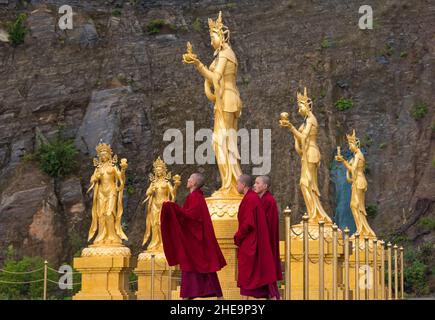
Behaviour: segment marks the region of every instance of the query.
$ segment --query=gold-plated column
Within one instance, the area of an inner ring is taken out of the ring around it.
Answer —
[[[398,251],[398,246],[396,245],[394,245],[394,286],[395,290],[394,298],[397,299],[398,299]]]
[[[380,273],[381,279],[381,299],[384,300],[385,300],[386,296],[385,295],[385,242],[381,240],[380,242],[381,246],[381,258],[380,256],[381,262],[381,269]]]
[[[318,222],[319,226],[319,257],[318,261],[319,265],[319,298],[320,300],[324,300],[324,226],[325,222],[322,220]]]
[[[355,283],[355,294],[356,294],[355,298],[356,300],[360,300],[360,292],[359,273],[360,266],[359,255],[359,249],[360,251],[359,244],[359,240],[360,236],[358,232],[357,231],[354,235],[355,239]]]
[[[333,233],[333,248],[332,246],[333,254],[333,260],[332,262],[333,266],[332,270],[333,274],[332,273],[333,289],[333,300],[337,300],[337,251],[338,243],[337,234],[338,226],[334,223],[332,227]]]
[[[155,277],[155,254],[151,254],[151,289],[150,287],[151,293],[151,300],[154,300],[154,295]]]
[[[402,246],[400,248],[400,271],[401,277],[400,282],[401,290],[401,299],[404,299],[404,252],[403,252],[404,250]]]
[[[171,266],[168,265],[168,284],[167,282],[168,289],[167,300],[171,300],[172,283],[172,271]]]
[[[288,205],[284,211],[285,217],[285,298],[286,300],[290,300],[291,296],[290,289],[291,273],[290,275],[291,265],[290,267],[291,259],[291,229],[290,231],[291,225],[291,211]]]
[[[389,242],[388,242],[387,246],[387,250],[388,268],[388,299],[391,300],[392,298],[392,265],[391,261],[392,257],[392,253],[391,248],[392,244]]]
[[[369,293],[370,280],[369,272],[370,274],[369,257],[369,240],[368,236],[365,236],[364,239],[365,259],[365,300],[369,300]]]
[[[303,223],[303,247],[304,261],[303,265],[304,279],[303,284],[304,300],[308,300],[309,298],[309,247],[309,243],[308,226],[308,222],[309,216],[305,213],[306,214],[302,217]]]
[[[344,260],[345,266],[345,300],[349,300],[349,229],[346,227],[344,230],[344,242],[345,246],[344,250],[345,256],[345,262]]]
[[[46,259],[44,262],[44,276],[43,293],[43,300],[46,300],[47,298],[47,280],[48,262]]]
[[[374,300],[377,300],[378,298],[378,283],[377,264],[377,239],[373,239],[373,290]]]

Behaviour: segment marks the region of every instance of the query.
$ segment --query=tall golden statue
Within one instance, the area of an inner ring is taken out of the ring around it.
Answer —
[[[216,21],[208,20],[211,42],[214,49],[214,60],[208,68],[201,63],[196,54],[194,54],[190,42],[187,43],[187,51],[183,56],[183,62],[187,64],[194,64],[199,73],[204,77],[204,88],[207,98],[214,103],[214,115],[213,146],[222,183],[220,189],[213,193],[212,197],[239,197],[236,188],[236,178],[242,174],[239,162],[240,157],[237,146],[237,141],[238,119],[241,114],[242,104],[236,82],[238,62],[234,52],[229,44],[230,32],[227,27],[223,25],[221,11],[219,15]]]
[[[346,175],[347,181],[352,184],[350,206],[357,230],[361,237],[367,236],[372,239],[377,237],[376,235],[369,225],[367,219],[367,215],[365,207],[365,193],[367,190],[367,181],[364,174],[365,164],[365,159],[363,154],[360,149],[359,145],[360,143],[355,134],[355,130],[354,129],[352,135],[346,135],[349,147],[354,156],[349,162],[344,159],[340,152],[339,146],[337,149],[337,154],[335,160],[343,163],[347,170]]]
[[[316,223],[322,219],[326,223],[333,223],[324,210],[320,201],[320,193],[318,187],[317,171],[319,167],[321,158],[319,149],[316,142],[318,130],[318,122],[312,111],[312,101],[307,95],[307,91],[305,87],[304,94],[297,93],[298,112],[304,117],[304,123],[297,129],[290,123],[286,112],[281,113],[281,117],[279,122],[280,126],[288,128],[293,135],[295,140],[295,148],[301,159],[301,170],[300,185],[309,218],[309,223]]]
[[[122,196],[126,180],[125,176],[125,172],[128,166],[127,159],[123,158],[120,162],[120,170],[117,165],[117,155],[113,155],[110,145],[100,142],[96,148],[98,158],[94,158],[94,166],[96,167],[90,181],[91,185],[87,192],[90,192],[93,188],[92,223],[89,232],[88,241],[90,241],[98,230],[97,236],[94,241],[94,246],[121,245],[123,240],[128,240],[122,229],[121,222],[121,218],[123,213]]]
[[[143,245],[151,238],[151,240],[147,248],[147,251],[162,251],[162,244],[160,224],[160,215],[163,202],[168,201],[175,201],[177,189],[181,183],[180,176],[175,174],[173,177],[173,181],[174,185],[172,186],[169,180],[171,179],[171,172],[167,172],[166,164],[159,158],[153,162],[153,174],[150,174],[150,184],[146,192],[146,199],[142,202],[145,203],[148,201],[147,210],[145,236],[144,234]]]

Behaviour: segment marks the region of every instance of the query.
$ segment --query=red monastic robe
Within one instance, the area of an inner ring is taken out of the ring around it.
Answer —
[[[282,270],[280,257],[279,246],[279,213],[276,201],[273,196],[269,191],[266,191],[261,198],[261,200],[266,216],[268,227],[270,242],[272,248],[272,252],[275,263],[277,276],[277,280],[282,280]]]
[[[238,248],[238,274],[237,285],[242,289],[256,289],[272,283],[277,280],[276,268],[271,248],[266,217],[261,201],[257,194],[250,189],[245,195],[242,200],[239,207],[238,216],[239,227],[234,237],[234,241]]]
[[[196,189],[188,195],[182,208],[173,202],[167,202],[163,203],[161,214],[161,227],[162,239],[165,255],[169,265],[172,266],[179,264],[182,271],[186,272],[209,273],[218,271],[226,265],[225,259],[221,251],[216,238],[207,205],[204,198],[202,190]]]

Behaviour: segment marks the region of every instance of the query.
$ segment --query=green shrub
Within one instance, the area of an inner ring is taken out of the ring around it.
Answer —
[[[378,211],[378,206],[375,204],[368,204],[366,207],[366,212],[369,217],[373,217],[377,215]]]
[[[16,46],[24,42],[25,35],[27,34],[28,30],[24,25],[25,20],[27,19],[27,15],[25,13],[21,13],[14,22],[9,24],[7,30],[9,34],[9,39],[12,44],[12,45]]]
[[[420,224],[425,227],[431,230],[435,230],[435,219],[430,217],[424,217],[420,219]]]
[[[61,134],[57,134],[59,135],[52,141],[48,143],[42,143],[37,152],[37,158],[40,165],[40,169],[44,172],[52,177],[61,177],[65,176],[69,174],[74,170],[76,163],[76,158],[78,151],[74,145],[73,140],[67,140],[61,137]]]
[[[352,99],[348,99],[341,97],[343,98],[341,98],[335,102],[335,106],[338,110],[343,111],[349,109],[353,107],[353,101]]]
[[[411,111],[411,113],[412,117],[416,120],[418,120],[422,118],[427,114],[428,110],[427,105],[423,103],[419,103],[415,105],[414,106]]]
[[[171,30],[176,30],[176,26],[172,24],[170,24],[164,20],[162,19],[153,19],[155,20],[151,20],[146,27],[147,31],[147,33],[151,35],[158,34],[162,31],[163,28],[168,28]]]
[[[321,48],[324,49],[330,48],[332,45],[331,41],[327,38],[324,38],[321,43]]]
[[[428,266],[422,262],[418,260],[414,260],[410,265],[406,266],[404,273],[404,287],[405,291],[417,296],[427,295],[429,292],[429,288],[426,277],[426,274],[428,270]]]
[[[122,11],[119,9],[114,9],[112,12],[112,16],[119,17],[122,15]]]
[[[201,32],[202,30],[202,26],[201,22],[199,18],[196,18],[192,25],[193,29],[197,32]]]

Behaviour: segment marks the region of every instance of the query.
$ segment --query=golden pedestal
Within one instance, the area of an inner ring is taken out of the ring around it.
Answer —
[[[153,252],[143,251],[138,257],[137,267],[134,271],[138,278],[138,289],[136,293],[136,298],[139,300],[148,300],[152,299],[157,300],[166,300],[170,298],[172,299],[172,291],[176,286],[176,275],[173,267],[170,276],[169,273],[169,268],[167,261],[163,252]],[[154,283],[152,283],[153,272],[154,274]],[[154,261],[153,263],[152,255],[154,255]]]
[[[124,300],[135,299],[129,288],[129,274],[136,262],[136,258],[131,258],[130,249],[124,246],[102,247],[92,245],[84,249],[81,257],[75,258],[73,264],[75,269],[81,272],[82,280],[81,291],[73,296],[73,300]]]
[[[291,234],[290,287],[290,296],[291,300],[302,300],[304,297],[304,262],[303,239],[303,228],[302,223],[291,227],[300,235]],[[318,224],[309,224],[308,229],[313,239],[309,237],[308,246],[308,282],[309,286],[308,290],[309,294],[308,296],[309,300],[316,300],[320,299],[319,290],[320,287],[319,282],[320,278],[319,271],[319,242],[318,238],[319,230]],[[333,253],[332,224],[325,224],[324,229],[324,262],[323,266],[324,272],[324,299],[329,300],[333,300]],[[337,239],[337,266],[336,270],[337,284],[337,299],[341,300],[345,298],[344,291],[344,247],[342,239]],[[352,294],[350,290],[349,294],[351,300]]]
[[[360,289],[359,292],[359,300],[375,300],[382,299],[382,281],[385,281],[383,273],[381,276],[381,247],[377,247],[377,268],[376,284],[374,279],[374,275],[373,244],[369,244],[368,265],[366,265],[365,248],[364,242],[360,242],[359,261],[359,272],[358,277]],[[350,271],[350,287],[355,293],[356,289],[355,268],[356,255],[355,254],[355,243],[353,240],[351,244],[353,248],[352,254],[349,259]],[[376,298],[374,289],[375,284],[377,287]],[[388,291],[386,287],[384,291]],[[385,293],[385,297],[387,297],[387,293]],[[354,295],[354,299],[356,299],[355,294]]]

